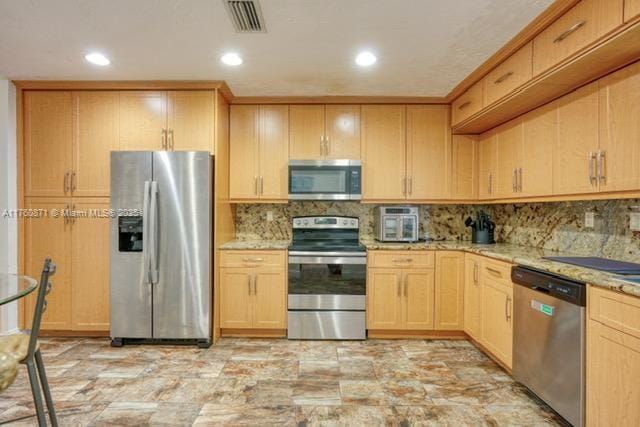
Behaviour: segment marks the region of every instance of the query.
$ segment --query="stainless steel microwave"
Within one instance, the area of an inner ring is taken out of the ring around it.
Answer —
[[[357,160],[291,160],[289,164],[288,182],[289,186],[289,200],[361,200],[361,162]]]

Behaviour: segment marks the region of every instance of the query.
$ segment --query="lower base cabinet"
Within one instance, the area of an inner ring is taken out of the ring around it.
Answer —
[[[220,284],[220,326],[224,329],[285,329],[287,325],[287,299],[286,256],[284,251],[222,251],[221,257]]]
[[[482,257],[470,254],[465,254],[464,300],[464,330],[473,340],[480,341],[481,306],[480,268]]]
[[[437,251],[435,255],[435,315],[434,328],[437,330],[449,330],[462,331],[464,327],[464,271],[465,253],[457,251]]]

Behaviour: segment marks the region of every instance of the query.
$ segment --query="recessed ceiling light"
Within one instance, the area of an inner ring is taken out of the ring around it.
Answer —
[[[243,63],[243,59],[236,53],[225,53],[221,58],[221,60],[224,64],[232,66],[237,66],[242,64]]]
[[[97,53],[90,53],[86,55],[85,54],[85,59],[89,62],[95,65],[102,66],[106,66],[110,64],[110,60],[105,56],[103,54]]]
[[[365,51],[358,54],[355,60],[356,64],[364,67],[373,65],[377,60],[376,56],[373,53]]]

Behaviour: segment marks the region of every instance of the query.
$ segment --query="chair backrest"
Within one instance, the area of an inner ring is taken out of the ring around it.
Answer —
[[[50,258],[44,260],[44,266],[42,271],[38,289],[31,331],[30,336],[28,352],[28,356],[33,356],[37,347],[37,343],[41,322],[42,316],[47,307],[46,296],[51,291],[52,284],[49,280],[50,276],[54,274],[57,268]]]

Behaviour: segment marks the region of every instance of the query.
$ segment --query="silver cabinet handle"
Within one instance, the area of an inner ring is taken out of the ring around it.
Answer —
[[[521,192],[523,191],[523,177],[522,168],[519,168],[518,171],[518,191]]]
[[[598,180],[600,184],[606,184],[606,151],[602,150],[598,152]]]
[[[71,174],[70,183],[71,192],[75,192],[76,188],[76,173],[74,170]]]
[[[69,192],[70,190],[70,172],[66,172],[64,175],[63,188],[63,190],[65,194]]]
[[[249,274],[247,283],[248,287],[248,295],[251,295],[251,290],[252,280],[253,276]]]
[[[325,155],[327,155],[328,156],[330,152],[330,143],[329,138],[328,136],[324,136],[325,151]]]
[[[324,154],[324,137],[322,134],[320,137],[319,149],[320,147],[320,155],[323,156]]]
[[[72,204],[70,214],[70,221],[71,225],[74,225],[76,221],[75,212],[76,208],[75,204]]]
[[[477,285],[478,285],[478,271],[479,273],[478,265],[475,261],[474,263],[473,276],[474,283]]]
[[[596,174],[597,164],[598,163],[597,156],[596,152],[589,152],[589,159],[588,157],[589,165],[589,180],[592,185],[597,184],[597,179],[598,179]]]
[[[561,42],[574,32],[586,24],[587,20],[582,20],[584,21],[577,22],[562,33],[552,42],[556,43],[560,43]]]
[[[514,168],[512,174],[512,190],[513,192],[517,192],[517,168]]]
[[[166,129],[162,129],[161,132],[161,146],[163,150],[166,150],[167,148],[167,133]]]
[[[489,173],[488,176],[488,194],[491,195],[492,193],[492,173]]]
[[[505,301],[505,318],[508,323],[511,319],[511,297],[507,297],[507,298]]]
[[[469,106],[471,103],[471,101],[467,101],[465,102],[458,107],[459,110],[462,110]]]
[[[64,212],[63,213],[64,223],[65,227],[69,222],[70,221],[69,216],[69,211],[70,207],[69,204],[65,204]]]
[[[261,262],[265,260],[262,258],[258,258],[244,257],[241,259],[245,262]]]
[[[503,82],[513,75],[515,73],[511,71],[510,71],[504,74],[494,81],[494,84],[499,84]]]
[[[396,258],[392,259],[392,262],[411,262],[414,260],[411,258]]]
[[[260,187],[260,195],[263,195],[264,193],[264,181],[262,176],[259,177]]]
[[[499,277],[502,277],[502,273],[498,270],[488,267],[486,267],[486,270],[491,273]]]
[[[408,189],[409,187],[408,192],[410,196],[412,193],[412,177],[409,177],[408,180]]]
[[[257,295],[257,277],[254,273],[253,278],[253,294],[254,296]]]
[[[168,149],[170,149],[172,152],[174,149],[174,133],[173,129],[169,129],[168,132],[168,137],[167,141]]]

